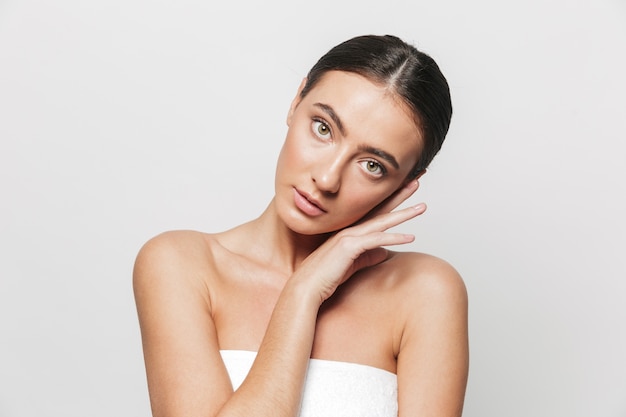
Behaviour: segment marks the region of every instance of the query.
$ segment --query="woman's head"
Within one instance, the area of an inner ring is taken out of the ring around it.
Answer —
[[[318,60],[309,72],[306,82],[300,94],[302,99],[316,86],[324,74],[334,70],[357,73],[378,84],[384,85],[399,97],[410,109],[416,124],[420,129],[423,140],[421,153],[417,163],[408,178],[414,178],[424,171],[441,148],[451,120],[452,108],[448,84],[435,61],[429,56],[394,36],[387,35],[383,36],[367,35],[353,38],[336,46]]]

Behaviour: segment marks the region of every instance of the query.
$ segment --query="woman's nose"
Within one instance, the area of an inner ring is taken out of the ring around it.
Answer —
[[[315,166],[311,173],[313,181],[321,192],[336,194],[339,190],[341,185],[342,165],[341,157],[337,156],[332,158],[328,158],[315,165]]]

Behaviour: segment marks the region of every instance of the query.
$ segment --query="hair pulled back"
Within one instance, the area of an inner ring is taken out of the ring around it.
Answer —
[[[417,163],[409,175],[412,179],[427,167],[441,148],[449,127],[452,114],[452,108],[448,83],[434,60],[428,55],[394,36],[365,35],[352,38],[334,47],[318,60],[308,73],[307,80],[300,96],[306,96],[326,72],[336,70],[356,73],[367,78],[373,82],[385,85],[398,95],[411,110],[423,140],[423,148]]]

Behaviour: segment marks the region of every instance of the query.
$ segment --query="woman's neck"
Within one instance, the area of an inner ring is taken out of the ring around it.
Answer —
[[[277,214],[273,199],[263,213],[256,219],[242,226],[248,236],[248,252],[268,263],[274,267],[291,274],[307,256],[328,239],[329,235],[304,235],[296,233],[287,227]]]

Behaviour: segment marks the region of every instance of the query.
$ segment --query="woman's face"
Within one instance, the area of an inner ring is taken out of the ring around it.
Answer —
[[[408,108],[394,93],[358,74],[331,70],[325,74],[314,88],[302,99],[297,94],[291,106],[287,121],[289,129],[277,163],[275,186],[277,212],[289,228],[298,233],[310,235],[336,231],[355,223],[405,183],[407,176],[416,163],[421,149],[421,136]]]

